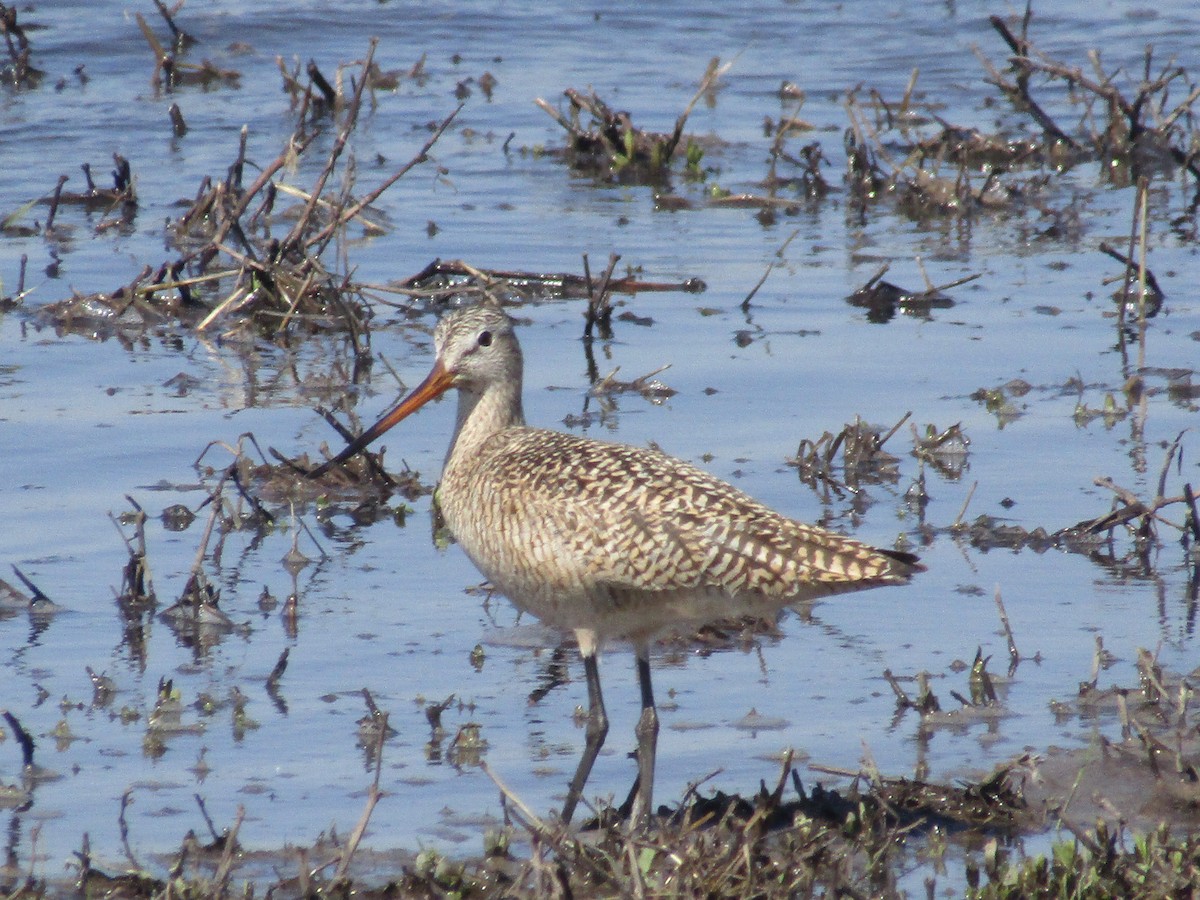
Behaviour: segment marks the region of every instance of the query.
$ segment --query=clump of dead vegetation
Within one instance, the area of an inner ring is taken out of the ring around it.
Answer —
[[[199,64],[185,61],[181,58],[199,42],[175,23],[173,13],[159,0],[154,1],[171,34],[169,45],[164,46],[140,12],[135,14],[136,20],[154,55],[155,65],[151,81],[157,96],[159,92],[172,93],[178,89],[189,86],[208,88],[218,85],[236,86],[241,77],[239,72],[220,68],[206,58]]]
[[[814,489],[821,488],[827,501],[834,495],[840,498],[848,494],[857,494],[860,487],[867,484],[894,483],[899,479],[899,458],[884,449],[884,445],[896,434],[912,414],[908,412],[886,432],[859,419],[847,425],[836,435],[827,431],[815,440],[805,438],[800,442],[795,457],[787,461],[798,470],[802,482]],[[833,473],[840,464],[841,479]],[[836,462],[840,452],[842,461]]]
[[[148,265],[128,284],[111,291],[72,296],[39,309],[38,318],[61,329],[138,331],[157,324],[183,322],[201,332],[221,330],[225,337],[244,330],[274,338],[297,331],[333,330],[348,333],[360,354],[368,351],[371,311],[360,286],[325,263],[323,254],[355,225],[368,234],[382,231],[372,212],[372,203],[406,173],[427,160],[430,149],[457,116],[457,109],[440,122],[416,154],[382,183],[362,194],[357,189],[354,167],[341,160],[359,119],[375,65],[372,43],[347,93],[326,96],[327,81],[316,71],[310,71],[309,82],[297,96],[296,127],[279,154],[246,182],[248,130],[244,128],[233,160],[223,177],[204,177],[188,209],[168,225],[168,239],[179,255],[156,266]],[[119,159],[114,191],[97,191],[85,166],[89,190],[78,197],[62,194],[63,178],[57,186],[45,232],[53,233],[55,211],[62,202],[118,205],[127,219],[135,205],[127,164]],[[280,174],[295,168],[315,137],[327,128],[337,134],[312,184],[303,189],[287,182]],[[151,39],[157,58],[156,80],[166,78],[166,88],[178,87],[182,63],[167,63],[187,42],[177,33],[170,53]],[[154,37],[144,20],[140,21],[148,40]],[[103,219],[97,231],[108,227]]]
[[[31,65],[32,48],[24,26],[18,20],[18,8],[0,2],[0,32],[4,37],[7,54],[7,60],[0,65],[0,77],[17,89],[28,88],[36,88],[40,83],[45,73]]]
[[[1099,51],[1090,51],[1086,67],[1040,50],[1032,33],[1035,22],[1031,2],[1020,17],[989,19],[1010,54],[1002,65],[977,51],[990,83],[1023,126],[989,133],[946,120],[939,100],[918,91],[920,71],[914,69],[902,96],[894,99],[861,84],[848,89],[842,101],[848,123],[843,140],[846,162],[843,179],[851,208],[861,218],[882,201],[915,219],[948,218],[965,221],[982,213],[1031,209],[1045,222],[1037,236],[1053,237],[1080,233],[1082,226],[1072,205],[1057,210],[1047,198],[1056,176],[1080,164],[1098,162],[1105,177],[1118,186],[1134,184],[1139,178],[1185,172],[1196,182],[1192,207],[1200,203],[1200,163],[1196,162],[1192,124],[1200,89],[1174,60],[1158,65],[1152,47],[1147,47],[1141,72],[1131,77],[1105,67]],[[764,135],[769,140],[767,173],[753,190],[723,188],[708,177],[716,172],[699,168],[700,145],[684,170],[708,186],[703,201],[665,190],[654,199],[659,208],[676,210],[708,206],[754,209],[764,226],[831,195],[827,154],[817,139],[791,149],[797,137],[806,139],[813,126],[800,115],[807,96],[799,85],[785,80],[779,89],[780,114],[764,119]],[[617,174],[638,162],[640,177],[670,188],[664,176],[692,101],[670,136],[635,128],[632,113],[614,111],[596,94],[567,91],[569,116],[537,101],[571,136],[562,153],[573,166]],[[713,90],[713,63],[697,97]]]
[[[900,458],[884,447],[912,416],[908,412],[890,428],[881,428],[857,419],[835,434],[827,431],[815,440],[806,438],[800,442],[795,455],[787,460],[787,464],[797,469],[802,482],[820,496],[823,503],[828,505],[834,500],[850,500],[851,515],[859,518],[871,503],[867,488],[876,485],[897,485],[900,480]],[[920,468],[903,495],[904,502],[918,516],[918,531],[928,538],[928,531],[924,519],[924,510],[929,501],[925,483],[925,467],[932,468],[948,481],[960,480],[967,467],[970,440],[958,422],[941,430],[928,423],[922,433],[910,422],[913,447],[910,455],[918,461]]]
[[[1007,69],[1001,71],[984,59],[990,82],[1000,88],[1017,109],[1026,111],[1042,129],[1047,140],[1075,154],[1107,163],[1101,169],[1122,184],[1130,184],[1141,175],[1184,168],[1200,183],[1200,168],[1187,144],[1189,135],[1180,126],[1191,118],[1193,104],[1200,98],[1200,88],[1191,83],[1185,68],[1171,61],[1155,70],[1154,48],[1146,47],[1142,70],[1130,96],[1118,86],[1117,72],[1105,70],[1099,50],[1088,52],[1089,73],[1084,68],[1053,57],[1039,50],[1031,38],[1032,4],[1028,4],[1017,30],[999,16],[990,16],[990,22],[1012,53]],[[1080,108],[1076,122],[1063,128],[1045,108],[1047,104],[1034,95],[1048,87],[1059,92],[1057,100],[1068,97]],[[1171,105],[1171,88],[1183,88],[1183,99]],[[1041,85],[1034,85],[1034,76],[1041,76]]]
[[[1019,802],[1000,776],[993,783],[963,788],[917,784],[900,779],[880,779],[864,774],[843,792],[816,787],[806,791],[787,753],[773,790],[764,784],[751,798],[717,792],[702,796],[697,784],[676,810],[661,807],[646,833],[632,833],[612,809],[600,809],[594,834],[580,837],[540,819],[508,792],[509,816],[532,838],[535,855],[512,873],[509,888],[525,895],[587,894],[797,897],[822,895],[827,892],[869,895],[896,895],[896,865],[918,833],[972,820],[985,829],[1004,830]]]
[[[945,284],[936,286],[929,279],[921,264],[921,271],[926,287],[918,291],[903,288],[882,279],[890,267],[890,263],[885,263],[864,285],[846,299],[851,305],[867,310],[867,319],[872,322],[887,322],[898,312],[926,319],[930,317],[932,310],[953,308],[955,302],[945,291],[976,280],[982,276],[975,274],[957,279]]]
[[[847,145],[847,183],[860,206],[883,196],[895,197],[900,208],[916,217],[947,214],[967,218],[975,212],[1024,204],[1048,213],[1039,199],[1052,174],[1085,162],[1101,162],[1100,170],[1120,185],[1132,184],[1141,176],[1184,170],[1193,177],[1200,192],[1200,169],[1190,148],[1191,132],[1187,127],[1200,92],[1183,67],[1172,61],[1156,69],[1153,48],[1146,49],[1142,73],[1122,90],[1118,71],[1106,71],[1098,50],[1089,54],[1090,75],[1082,67],[1039,50],[1032,34],[1033,8],[1029,3],[1018,23],[994,15],[989,20],[1011,53],[1003,67],[978,53],[992,83],[1017,113],[1031,119],[1041,136],[1009,138],[951,124],[916,96],[917,71],[899,101],[888,101],[875,91],[852,90],[845,98],[851,125]],[[1013,180],[1014,172],[1032,172],[1024,180]],[[1076,117],[1063,123],[1064,114]],[[1182,97],[1171,95],[1182,87]]]
[[[670,166],[683,137],[687,120],[699,100],[714,91],[719,78],[728,68],[715,59],[710,62],[697,91],[677,120],[671,133],[659,133],[636,127],[631,112],[612,109],[593,89],[585,92],[569,88],[563,92],[568,106],[565,114],[540,97],[534,102],[568,133],[568,141],[561,153],[568,164],[579,170],[595,174],[603,174],[633,183],[663,183],[670,174]],[[685,172],[699,179],[702,175],[700,163],[704,152],[696,141],[689,139],[685,146]]]

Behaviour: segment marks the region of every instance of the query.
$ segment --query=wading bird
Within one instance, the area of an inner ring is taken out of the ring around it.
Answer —
[[[427,402],[454,388],[458,391],[457,422],[436,496],[447,526],[472,562],[500,593],[545,623],[575,633],[585,669],[589,703],[585,748],[569,788],[561,818],[569,822],[608,730],[596,656],[606,640],[625,639],[634,645],[642,711],[637,725],[638,777],[631,817],[640,824],[650,815],[658,724],[652,689],[648,647],[657,636],[727,618],[771,615],[788,606],[839,593],[904,582],[924,568],[911,553],[880,549],[783,516],[712,475],[655,450],[618,445],[526,425],[522,405],[523,359],[511,319],[496,306],[480,305],[446,314],[434,334],[436,359],[426,379],[341,452],[311,473],[315,478],[354,455]]]

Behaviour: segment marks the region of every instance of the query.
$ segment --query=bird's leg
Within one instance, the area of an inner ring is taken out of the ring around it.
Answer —
[[[642,710],[635,732],[638,739],[638,776],[637,793],[631,816],[634,826],[640,829],[645,825],[652,811],[652,797],[659,722],[653,696],[648,648],[640,647],[637,652],[637,670],[641,696]]]
[[[589,701],[589,708],[585,748],[569,788],[562,814],[564,824],[569,823],[594,763],[607,735],[609,724],[603,701],[599,677],[597,655],[593,652],[583,655]]]

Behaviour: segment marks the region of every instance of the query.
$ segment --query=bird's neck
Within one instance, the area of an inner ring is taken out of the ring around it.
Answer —
[[[458,408],[455,434],[445,461],[444,471],[465,466],[478,459],[480,448],[490,437],[504,430],[525,425],[521,396],[521,383],[519,378],[490,384],[480,393],[468,387],[460,387],[458,393]]]

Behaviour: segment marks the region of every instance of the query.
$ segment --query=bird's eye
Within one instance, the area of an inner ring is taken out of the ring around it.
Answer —
[[[481,332],[478,338],[478,344],[482,347],[489,347],[492,343],[493,337],[490,331],[484,330],[486,331]]]

